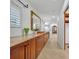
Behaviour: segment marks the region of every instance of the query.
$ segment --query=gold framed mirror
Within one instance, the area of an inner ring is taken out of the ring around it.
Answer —
[[[39,31],[41,28],[41,19],[35,12],[31,11],[31,30],[34,31]]]

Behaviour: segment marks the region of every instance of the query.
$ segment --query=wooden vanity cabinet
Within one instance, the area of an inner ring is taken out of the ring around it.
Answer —
[[[49,34],[45,33],[44,34],[37,36],[28,40],[29,41],[23,42],[10,48],[10,59],[36,59],[37,57],[40,53],[46,43],[48,39],[48,35]]]
[[[41,50],[43,46],[43,38],[41,37],[37,37],[36,40],[36,57],[37,57]]]
[[[44,36],[44,45],[47,43],[49,36],[48,34],[44,34],[43,38]]]
[[[36,58],[37,58],[43,48],[46,43],[48,39],[48,34],[44,34],[36,38]]]
[[[24,59],[24,46],[21,46],[11,49],[10,54],[10,59]]]
[[[30,59],[36,59],[35,54],[36,56],[35,52],[36,48],[35,47],[36,42],[35,44],[35,39],[36,38],[30,40]]]
[[[10,49],[10,59],[30,59],[30,47],[29,42],[24,43],[13,47]]]
[[[24,52],[24,59],[30,59],[30,55],[31,57],[30,52],[31,52],[30,49],[30,45],[25,45],[24,48],[25,49]]]

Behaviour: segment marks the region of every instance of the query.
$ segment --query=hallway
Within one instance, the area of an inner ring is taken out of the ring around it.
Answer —
[[[37,59],[69,59],[69,50],[68,49],[64,50],[63,50],[59,48],[58,49],[57,42],[57,34],[53,34],[47,43],[46,46],[45,46],[40,54]]]

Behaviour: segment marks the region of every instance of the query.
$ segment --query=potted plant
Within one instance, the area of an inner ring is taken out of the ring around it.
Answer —
[[[24,28],[24,31],[26,35],[28,34],[29,30],[29,28]]]

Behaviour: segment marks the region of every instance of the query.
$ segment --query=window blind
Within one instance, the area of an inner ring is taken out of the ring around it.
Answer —
[[[18,6],[14,5],[10,7],[10,21],[11,27],[20,27],[21,25],[20,14],[20,10]]]

